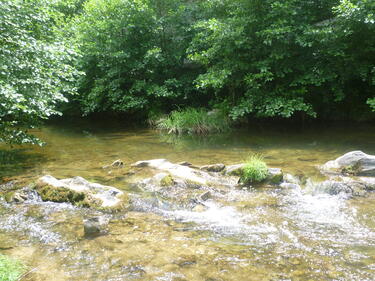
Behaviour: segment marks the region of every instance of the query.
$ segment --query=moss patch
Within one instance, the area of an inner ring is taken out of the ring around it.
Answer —
[[[352,165],[347,166],[341,169],[341,173],[344,174],[355,176],[358,175],[362,168],[360,163],[356,162],[358,163],[356,163]]]
[[[1,195],[5,200],[5,201],[9,203],[12,202],[15,192],[16,191],[11,191],[9,192],[4,193]]]
[[[83,204],[86,200],[86,195],[85,194],[80,192],[76,192],[66,188],[60,187],[54,187],[46,185],[45,186],[39,187],[38,186],[37,191],[41,197],[43,201],[48,201],[60,203],[67,202],[69,202],[76,205]]]
[[[166,187],[171,186],[175,183],[172,176],[170,175],[165,176],[164,178],[162,178],[160,182],[161,186]]]

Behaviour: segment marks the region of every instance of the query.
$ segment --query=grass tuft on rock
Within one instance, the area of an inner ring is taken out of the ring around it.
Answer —
[[[269,173],[268,168],[266,164],[263,160],[262,156],[255,154],[254,154],[247,159],[245,165],[242,170],[242,174],[240,180],[240,182],[244,184],[257,183],[261,182],[266,179]]]
[[[205,135],[211,133],[218,132],[222,132],[229,129],[230,123],[228,118],[224,114],[219,111],[213,111],[209,112],[203,109],[187,108],[182,110],[172,111],[168,116],[153,122],[154,126],[158,129],[166,131],[170,134],[181,134],[185,133],[190,134]]]
[[[25,271],[25,266],[23,265],[18,261],[14,259],[8,257],[4,255],[0,254],[0,280],[3,281],[14,281],[18,280]]]

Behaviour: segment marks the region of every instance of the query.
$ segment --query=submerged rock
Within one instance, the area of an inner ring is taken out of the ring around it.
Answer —
[[[113,164],[103,166],[102,168],[104,169],[113,168],[122,168],[124,165],[123,161],[120,159],[116,160],[112,163]]]
[[[89,218],[84,220],[83,222],[84,230],[84,234],[86,237],[91,236],[93,236],[106,233],[108,230],[109,219],[107,217],[103,216],[99,216],[97,217]]]
[[[106,208],[123,208],[128,199],[123,192],[114,187],[101,185],[101,184],[89,182],[81,177],[77,177],[59,180],[49,175],[39,178],[36,188],[43,201],[64,202],[69,202],[79,206],[87,207]]]
[[[366,176],[375,177],[375,156],[367,154],[361,151],[352,151],[334,160],[326,162],[320,169],[324,172],[350,175],[361,176]]]

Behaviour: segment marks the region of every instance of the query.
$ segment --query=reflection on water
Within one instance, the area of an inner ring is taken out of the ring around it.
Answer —
[[[203,138],[190,136],[181,137],[160,135],[156,131],[126,129],[116,126],[87,126],[71,124],[48,126],[35,133],[49,144],[43,148],[29,147],[10,152],[6,147],[0,148],[0,177],[22,179],[28,182],[41,175],[50,174],[58,178],[80,176],[105,184],[110,184],[137,195],[137,211],[112,214],[108,234],[91,239],[83,237],[82,219],[101,214],[97,211],[73,207],[68,204],[29,202],[24,204],[10,205],[0,200],[0,251],[19,258],[35,269],[25,280],[313,280],[374,280],[375,262],[375,194],[371,193],[366,197],[347,199],[340,195],[315,194],[303,189],[289,189],[228,190],[222,197],[205,201],[205,209],[198,211],[172,208],[167,204],[155,204],[151,194],[142,192],[131,184],[135,180],[128,168],[118,171],[101,169],[120,157],[128,167],[134,161],[157,158],[165,158],[173,162],[188,161],[197,165],[222,162],[226,164],[239,163],[250,153],[261,153],[270,166],[279,167],[303,178],[322,178],[315,167],[350,150],[362,150],[370,154],[375,154],[375,127],[314,129],[298,132],[284,129],[235,131],[225,134]]]

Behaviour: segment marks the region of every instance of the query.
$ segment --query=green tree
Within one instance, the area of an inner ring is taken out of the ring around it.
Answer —
[[[205,90],[211,98],[229,108],[231,116],[235,119],[244,116],[271,117],[289,117],[299,111],[314,117],[318,112],[323,116],[335,116],[338,107],[344,115],[350,110],[366,106],[366,100],[373,96],[374,90],[373,78],[375,61],[374,56],[375,37],[373,20],[374,8],[374,1],[309,1],[287,0],[283,1],[271,0],[212,0],[206,2],[207,18],[194,25],[197,33],[190,47],[190,58],[205,67],[206,71],[197,78],[195,87]]]
[[[53,30],[56,14],[47,1],[41,0],[34,0],[26,1],[16,0],[12,1],[4,0],[0,6],[0,135],[0,141],[12,144],[32,143],[42,144],[39,140],[28,133],[27,130],[40,125],[40,121],[53,115],[60,114],[56,109],[56,105],[67,100],[66,95],[75,93],[74,80],[79,73],[71,66],[75,55],[72,49],[68,48],[61,39],[55,38]]]
[[[77,40],[82,52],[81,68],[86,74],[81,83],[81,90],[80,103],[85,114],[96,112],[133,113],[145,112],[171,108],[171,105],[184,103],[194,89],[192,83],[196,71],[188,67],[186,61],[186,50],[192,36],[190,28],[195,12],[193,6],[182,1],[170,0],[139,0],[135,1],[123,0],[92,0],[85,3],[83,15],[72,25],[78,25]]]

